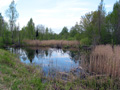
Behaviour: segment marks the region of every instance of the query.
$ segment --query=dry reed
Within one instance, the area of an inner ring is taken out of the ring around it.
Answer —
[[[113,46],[107,45],[98,45],[100,46],[96,46],[96,47],[92,52],[90,56],[90,64],[89,68],[91,72],[94,72],[98,74],[104,74],[109,75],[113,77],[120,77],[120,46],[114,46],[114,48],[111,47]]]
[[[80,44],[79,43],[78,41],[74,41],[60,40],[42,40],[44,41],[36,40],[24,40],[24,42],[30,46],[49,46],[47,47],[51,46],[55,47],[56,46],[65,47],[63,46],[76,47]]]

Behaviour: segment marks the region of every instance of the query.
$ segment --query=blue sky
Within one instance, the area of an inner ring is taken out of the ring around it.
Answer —
[[[76,22],[80,22],[80,20],[81,16],[85,15],[85,13],[92,11],[97,10],[99,4],[101,0],[15,0],[15,1],[17,5],[16,7],[18,12],[19,12],[19,17],[17,21],[18,24],[19,22],[20,27],[22,27],[26,25],[30,18],[33,18],[35,25],[41,24],[52,29],[55,33],[59,33],[62,29],[65,25],[66,26],[70,29],[71,27],[75,25]],[[7,21],[7,18],[5,16],[5,11],[9,6],[9,5],[12,0],[0,0],[0,11]],[[113,6],[116,1],[119,1],[117,0],[104,0],[106,11],[108,12],[112,11]]]

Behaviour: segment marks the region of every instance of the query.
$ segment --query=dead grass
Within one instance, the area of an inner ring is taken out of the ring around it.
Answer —
[[[36,40],[23,40],[23,42],[24,42],[30,46],[39,46],[52,47],[58,47],[56,46],[63,47],[78,47],[79,43],[78,41],[74,41],[60,40],[42,40],[44,41]]]
[[[98,45],[100,46],[96,46],[96,47],[92,52],[90,56],[90,67],[89,65],[90,72],[94,72],[98,74],[104,74],[109,75],[113,77],[120,77],[120,46],[114,46],[114,48],[111,47],[113,46],[107,45]]]

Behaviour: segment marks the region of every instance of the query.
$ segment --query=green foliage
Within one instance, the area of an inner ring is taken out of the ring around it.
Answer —
[[[91,40],[90,39],[86,37],[86,38],[81,39],[80,41],[81,45],[90,45],[91,44]]]
[[[77,39],[74,37],[69,37],[67,40],[71,41]]]
[[[117,44],[120,44],[120,38],[119,40],[120,36],[120,12],[119,14],[120,10],[120,2],[119,1],[115,3],[113,9],[113,11],[107,15],[106,20],[107,24],[107,28],[110,33],[111,33],[111,38],[113,41],[114,42]]]
[[[1,38],[0,36],[0,47],[2,47],[4,45],[3,40],[2,36]]]
[[[76,37],[74,36],[78,33],[76,29],[73,27],[72,29],[71,27],[70,33],[70,37]]]
[[[80,39],[80,34],[78,32],[75,37],[76,37],[76,40],[80,41],[81,37]]]
[[[4,41],[3,43],[9,45],[12,43],[11,32],[7,30],[4,30],[4,39],[3,37]]]
[[[59,34],[61,39],[67,39],[69,35],[68,30],[67,26],[66,28],[65,26],[60,33],[61,34]]]
[[[61,32],[60,35],[68,34],[68,30],[67,27],[64,27]]]
[[[35,39],[35,28],[32,18],[31,18],[27,25],[26,30],[27,28],[27,35],[29,39]]]

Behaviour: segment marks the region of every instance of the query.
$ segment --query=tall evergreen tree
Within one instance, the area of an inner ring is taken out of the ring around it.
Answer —
[[[35,25],[32,18],[31,18],[27,25],[27,31],[29,40],[30,39],[35,39]]]

